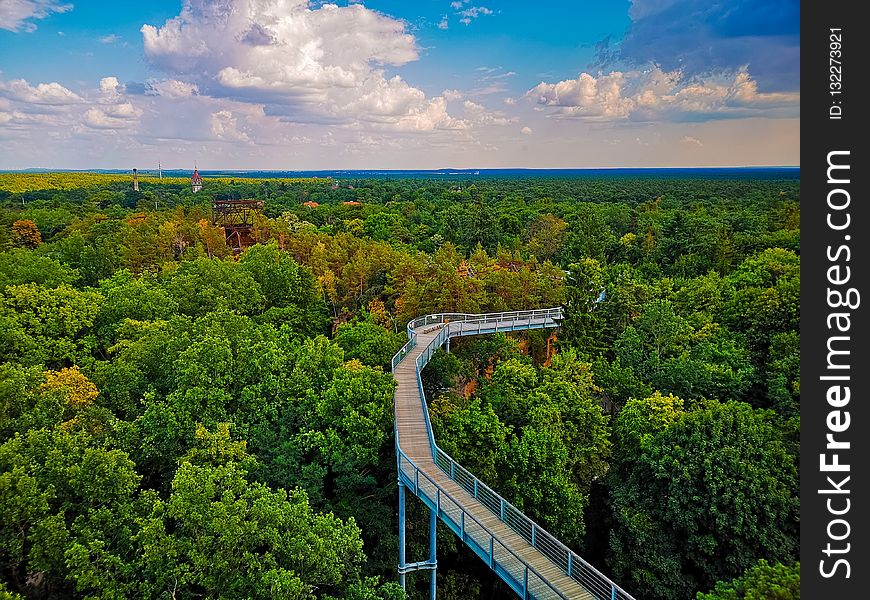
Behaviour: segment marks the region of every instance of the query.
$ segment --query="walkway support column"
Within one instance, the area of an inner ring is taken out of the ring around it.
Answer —
[[[398,483],[399,499],[399,562],[398,566],[400,585],[404,591],[406,588],[406,579],[405,570],[406,566],[405,543],[405,498],[406,486],[400,479]]]
[[[430,600],[436,600],[436,585],[437,563],[437,542],[436,538],[437,524],[437,520],[438,516],[435,508],[430,510],[430,552],[429,561],[432,565],[431,570]]]

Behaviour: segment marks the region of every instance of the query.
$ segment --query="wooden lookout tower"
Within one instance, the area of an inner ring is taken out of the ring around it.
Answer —
[[[227,244],[236,252],[240,252],[245,248],[250,246],[255,242],[252,238],[252,230],[257,221],[262,219],[262,210],[264,206],[264,202],[260,200],[214,200],[212,207],[212,225],[224,228]]]

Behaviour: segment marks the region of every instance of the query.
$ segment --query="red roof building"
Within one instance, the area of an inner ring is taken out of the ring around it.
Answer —
[[[203,180],[201,176],[198,172],[198,169],[195,168],[191,178],[191,184],[192,192],[196,193],[202,189]]]

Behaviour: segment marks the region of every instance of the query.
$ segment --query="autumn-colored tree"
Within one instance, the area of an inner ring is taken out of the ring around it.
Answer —
[[[204,247],[208,257],[225,257],[230,255],[232,251],[226,242],[226,235],[222,228],[216,227],[212,225],[205,219],[200,219],[197,224],[200,241]]]
[[[99,391],[94,383],[89,380],[80,370],[78,366],[75,365],[69,368],[64,368],[58,371],[45,371],[46,380],[41,389],[45,392],[62,391],[69,405],[74,409],[79,409],[91,406],[99,394]]]
[[[34,248],[38,246],[42,243],[42,237],[37,225],[31,220],[23,219],[14,221],[12,228],[13,240],[17,246],[28,248]]]
[[[393,329],[394,321],[392,317],[389,313],[383,301],[379,298],[375,298],[368,303],[367,309],[369,314],[374,322],[386,328]]]

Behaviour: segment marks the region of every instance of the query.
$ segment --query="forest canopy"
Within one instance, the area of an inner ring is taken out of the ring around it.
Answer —
[[[434,356],[423,377],[437,442],[455,459],[640,599],[798,598],[798,506],[800,212],[797,176],[708,178],[620,175],[587,177],[299,179],[209,178],[195,195],[187,179],[140,176],[140,191],[132,191],[130,176],[86,173],[2,173],[0,185],[0,598],[403,598],[395,576],[397,550],[392,355],[405,341],[405,324],[418,315],[437,312],[481,312],[565,306],[565,318],[559,330],[458,339]],[[445,529],[438,539],[439,597],[456,600],[507,595],[507,588]],[[212,200],[262,199],[247,246],[237,253],[212,218]],[[409,501],[409,556],[424,556],[428,548],[423,507]],[[409,597],[425,593],[424,576],[410,576]]]

